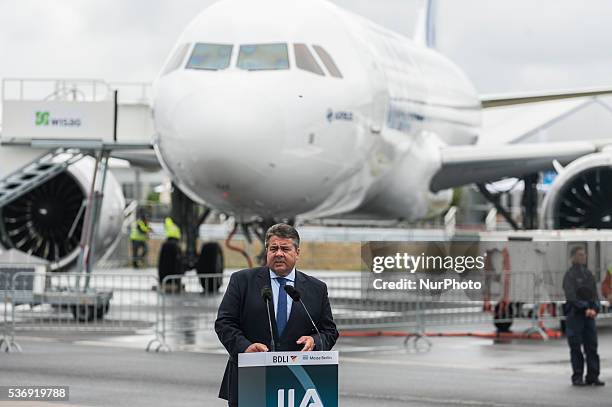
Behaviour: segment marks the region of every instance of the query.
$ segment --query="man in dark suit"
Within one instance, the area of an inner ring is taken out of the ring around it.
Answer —
[[[571,251],[572,265],[564,276],[563,284],[566,300],[564,311],[566,318],[566,334],[570,350],[571,362],[573,374],[571,378],[573,386],[583,386],[587,385],[602,386],[606,383],[599,380],[600,368],[599,356],[597,351],[598,343],[595,319],[600,309],[600,305],[594,275],[586,268],[587,260],[586,252],[583,246],[575,246]],[[585,359],[581,348],[585,349],[587,370],[585,379],[583,379]]]
[[[238,271],[232,275],[223,299],[219,307],[215,330],[221,342],[229,353],[229,358],[225,371],[219,394],[220,398],[228,400],[229,406],[238,406],[238,353],[265,352],[271,350],[272,343],[266,308],[266,302],[262,297],[262,288],[269,287],[273,294],[273,301],[269,301],[269,307],[276,351],[294,351],[331,350],[339,336],[333,319],[326,284],[295,269],[295,265],[299,257],[299,234],[292,226],[285,224],[277,224],[268,229],[265,239],[266,251],[266,266]],[[301,298],[321,333],[317,334],[301,304],[292,302],[284,290],[285,285],[292,285],[300,292]]]

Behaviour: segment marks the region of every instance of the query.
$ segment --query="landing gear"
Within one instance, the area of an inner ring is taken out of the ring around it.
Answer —
[[[223,280],[222,274],[224,269],[224,261],[223,252],[220,245],[215,242],[209,242],[202,245],[196,266],[196,270],[199,275],[204,274],[218,275],[213,277],[200,277],[200,283],[205,293],[211,294],[212,293],[218,292]]]
[[[493,204],[499,214],[501,214],[504,218],[511,226],[514,230],[520,229],[518,225],[511,216],[507,209],[501,204],[500,199],[500,194],[494,194],[488,191],[485,184],[479,183],[477,186],[480,192],[489,202]]]
[[[479,183],[477,186],[481,194],[490,202],[494,205],[498,213],[501,214],[514,230],[520,230],[518,229],[529,230],[538,228],[537,216],[538,196],[537,185],[539,178],[539,173],[525,175],[521,180],[524,182],[524,189],[521,201],[522,215],[522,223],[520,226],[511,216],[507,208],[502,205],[500,201],[501,193],[494,194],[488,191],[485,184]]]
[[[158,273],[159,281],[165,288],[166,284],[165,279],[169,276],[181,275],[184,273],[183,264],[183,259],[178,239],[167,239],[162,245],[160,249],[158,261]],[[168,285],[176,283],[176,280],[171,277],[169,278],[173,279],[168,282]]]
[[[209,208],[202,212],[202,207],[194,202],[177,187],[173,183],[172,196],[172,218],[179,227],[181,231],[182,241],[185,247],[185,252],[183,256],[183,272],[194,268],[198,260],[196,248],[196,244],[199,233],[199,228],[210,212]]]
[[[181,273],[185,271],[195,269],[198,274],[222,275],[214,277],[200,277],[200,283],[205,293],[213,293],[218,292],[223,280],[222,276],[224,269],[224,258],[221,246],[215,242],[206,242],[201,247],[199,255],[196,249],[200,226],[207,218],[212,211],[208,208],[204,208],[193,201],[178,188],[173,185],[172,200],[172,216],[175,222],[179,227],[182,233],[182,241],[185,247],[185,252],[182,258]]]
[[[537,182],[538,184],[539,174],[531,174],[523,177],[524,185],[524,190],[521,203],[523,216],[523,228],[526,230],[530,230],[537,229],[538,225],[538,214],[537,216],[538,199]]]
[[[512,303],[506,303],[502,301],[502,302],[497,303],[494,309],[494,324],[496,328],[498,333],[504,333],[511,332],[510,328],[513,323],[514,313],[514,308]]]
[[[104,304],[88,305],[75,305],[71,306],[71,311],[76,322],[90,322],[95,320],[99,321],[103,321],[104,315],[109,311],[109,303]]]
[[[196,249],[200,226],[210,214],[210,209],[201,207],[193,201],[177,187],[173,184],[172,197],[172,218],[181,230],[181,244],[176,247],[184,246],[185,250],[182,262],[179,268],[181,274],[185,271],[195,269],[199,275],[209,275],[200,277],[200,283],[205,293],[217,293],[223,281],[224,261],[225,257],[221,246],[216,242],[207,242],[202,245],[199,254]],[[247,252],[241,247],[232,244],[232,239],[240,228],[248,243],[252,243],[254,235],[261,243],[261,250],[257,257],[257,264],[262,265],[266,264],[265,239],[265,234],[269,227],[281,221],[293,225],[295,221],[294,219],[279,219],[266,218],[251,222],[237,222],[225,242],[226,248],[240,253],[245,257],[248,267],[255,266]]]

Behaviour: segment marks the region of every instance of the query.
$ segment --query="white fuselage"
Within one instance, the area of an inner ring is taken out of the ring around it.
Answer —
[[[154,116],[156,128],[155,147],[161,162],[181,189],[193,199],[246,220],[253,217],[276,218],[339,216],[417,219],[435,215],[448,206],[451,191],[431,193],[428,184],[440,165],[439,148],[446,144],[472,144],[476,142],[480,125],[480,103],[474,88],[456,66],[437,53],[323,0],[225,0],[216,3],[201,13],[183,33],[155,85]],[[286,44],[288,69],[244,70],[244,54],[252,44]],[[215,70],[190,68],[195,44],[219,44],[232,45],[227,65]],[[295,62],[305,45],[324,75],[303,69]],[[317,49],[323,48],[331,57],[340,74],[335,74]]]

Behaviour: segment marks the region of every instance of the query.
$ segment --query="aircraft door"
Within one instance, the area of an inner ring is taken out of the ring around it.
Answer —
[[[384,72],[376,60],[372,59],[372,68],[370,78],[370,82],[372,90],[371,120],[370,127],[370,132],[373,134],[380,134],[385,124],[388,101],[388,96],[386,82],[386,77]]]

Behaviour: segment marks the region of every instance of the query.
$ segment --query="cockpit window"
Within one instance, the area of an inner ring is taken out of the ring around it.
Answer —
[[[237,63],[238,68],[246,70],[276,70],[289,69],[288,48],[286,44],[256,44],[252,45],[241,45],[240,48]]]
[[[197,43],[195,46],[186,67],[188,69],[213,70],[218,70],[225,69],[229,67],[232,50],[232,45],[220,44],[213,44]]]
[[[327,69],[330,74],[334,77],[341,78],[343,77],[336,65],[330,54],[324,49],[321,46],[315,45],[313,47],[319,57]]]
[[[296,62],[296,66],[300,69],[308,71],[314,73],[318,75],[324,76],[324,72],[318,64],[313,56],[310,51],[305,44],[294,44],[294,49]]]
[[[165,75],[179,68],[187,53],[189,48],[189,44],[185,43],[178,47],[167,64],[163,71],[162,75]]]

